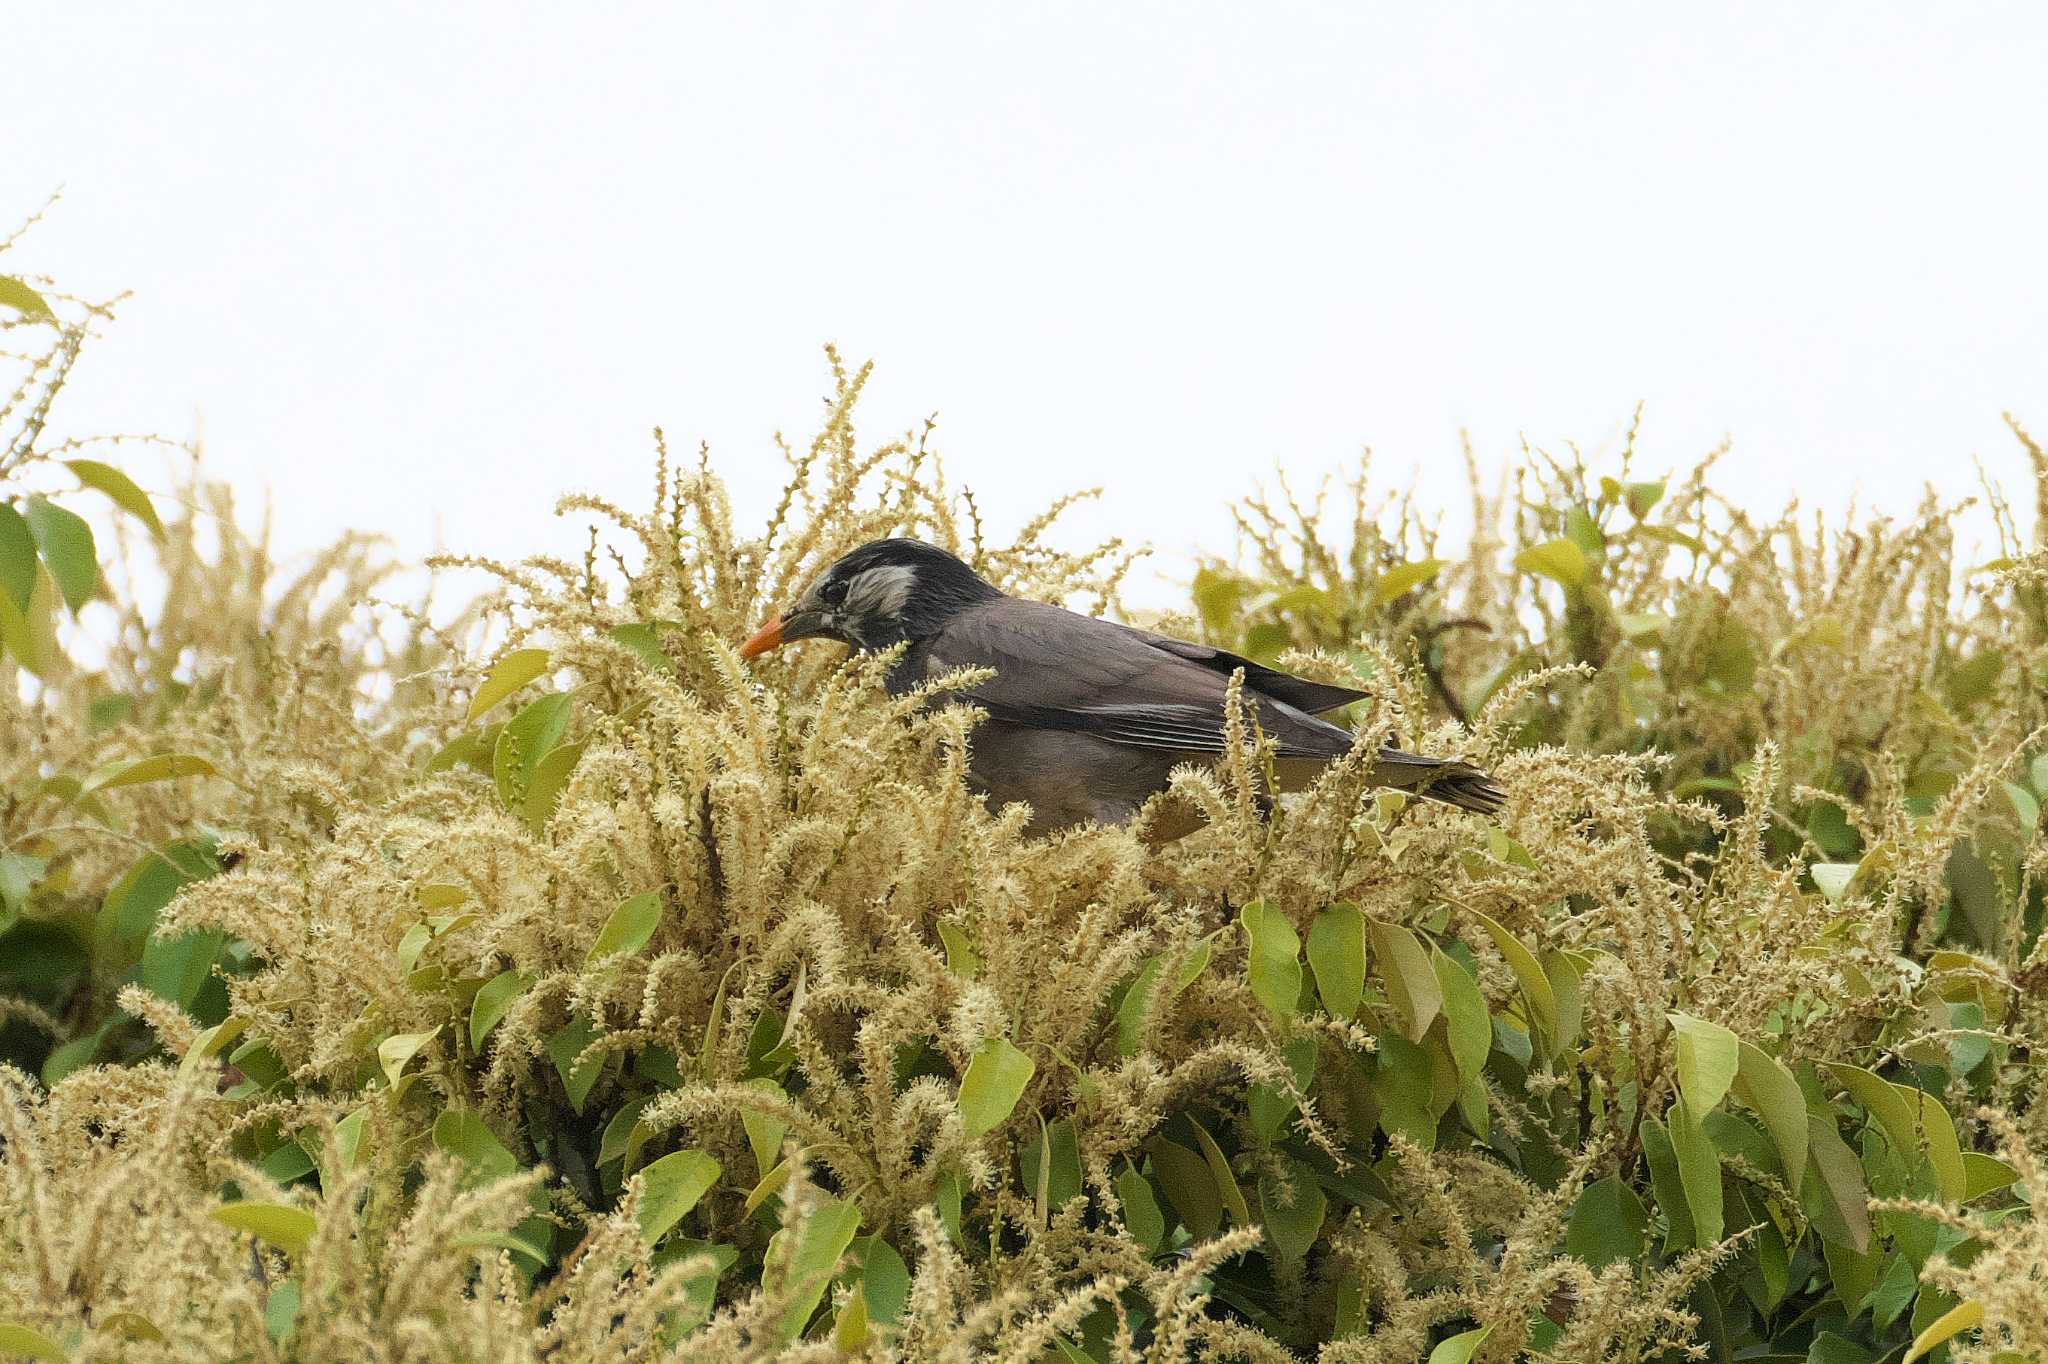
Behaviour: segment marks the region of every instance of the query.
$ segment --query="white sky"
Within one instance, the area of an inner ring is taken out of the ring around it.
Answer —
[[[938,410],[948,467],[1009,525],[1067,488],[1106,483],[1105,506],[1076,527],[1152,541],[1174,575],[1190,545],[1228,546],[1227,502],[1280,464],[1305,482],[1374,446],[1382,475],[1457,506],[1461,426],[1496,468],[1521,439],[1610,451],[1640,398],[1649,468],[1680,465],[1730,435],[1721,486],[1753,501],[1909,503],[1927,479],[1967,494],[1975,453],[2015,485],[2021,473],[2000,409],[2048,429],[2048,15],[2042,4],[1420,5],[1133,4],[67,5],[12,6],[0,119],[0,219],[19,218],[61,182],[67,198],[6,265],[53,274],[78,293],[137,293],[70,393],[66,430],[204,431],[209,468],[247,489],[272,488],[286,547],[310,546],[346,524],[388,530],[405,551],[574,549],[581,540],[549,512],[556,492],[583,487],[641,504],[655,422],[686,448],[702,437],[752,507],[776,477],[770,434],[809,435],[827,381],[820,344],[879,361],[864,428],[879,438]]]

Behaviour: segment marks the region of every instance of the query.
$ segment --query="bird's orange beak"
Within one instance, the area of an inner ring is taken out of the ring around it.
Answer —
[[[763,653],[776,648],[784,643],[783,631],[785,620],[779,616],[765,624],[738,647],[741,659],[751,659]]]

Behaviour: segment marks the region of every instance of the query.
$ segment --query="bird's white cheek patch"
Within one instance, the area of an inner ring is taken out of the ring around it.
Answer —
[[[845,602],[846,613],[859,617],[891,619],[899,616],[915,585],[915,571],[907,565],[885,565],[867,570],[850,581]]]

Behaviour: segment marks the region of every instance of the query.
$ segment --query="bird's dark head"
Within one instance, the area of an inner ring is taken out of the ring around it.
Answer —
[[[861,650],[879,649],[933,635],[959,610],[1002,595],[961,560],[941,549],[905,537],[872,541],[844,555],[821,574],[783,615],[767,624],[740,647],[741,656],[750,658],[785,643],[816,637],[832,638]]]

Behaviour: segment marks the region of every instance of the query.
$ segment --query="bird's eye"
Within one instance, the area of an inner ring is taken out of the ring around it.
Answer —
[[[847,595],[848,585],[845,580],[834,580],[825,584],[821,590],[821,598],[827,605],[836,606],[842,605]]]

